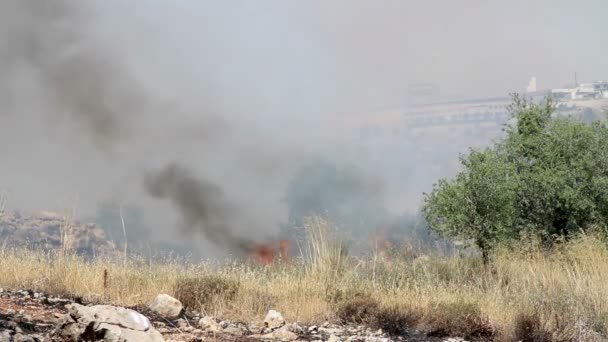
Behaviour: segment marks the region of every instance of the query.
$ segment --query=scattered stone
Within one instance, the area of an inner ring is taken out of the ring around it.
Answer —
[[[254,334],[261,334],[263,330],[263,328],[259,327],[255,324],[251,324],[248,328],[249,331]]]
[[[220,326],[213,317],[209,316],[206,316],[199,320],[199,327],[204,330],[215,333],[221,332],[221,330],[222,330]]]
[[[277,340],[284,341],[294,341],[298,339],[298,335],[286,329],[280,329],[268,334],[262,335],[262,338],[267,339]]]
[[[68,306],[68,313],[60,321],[55,330],[51,332],[51,337],[60,340],[85,341],[94,339],[98,341],[140,341],[159,342],[164,341],[162,336],[151,324],[147,317],[133,310],[109,305],[102,305],[86,306],[78,304],[73,304]]]
[[[330,335],[330,336],[327,341],[328,342],[339,342],[341,341],[340,338],[335,335]]]
[[[75,299],[67,299],[33,291],[17,290],[12,291],[4,289],[0,296],[0,342],[14,342],[18,341],[31,342],[72,341],[76,340],[89,341],[95,338],[84,338],[87,333],[100,334],[98,341],[106,341],[127,342],[121,336],[128,334],[143,334],[147,336],[143,339],[138,336],[129,340],[146,341],[162,341],[163,336],[168,340],[189,342],[216,341],[275,341],[290,342],[294,341],[343,342],[398,342],[405,341],[428,342],[468,342],[461,338],[430,338],[417,331],[409,331],[405,336],[391,336],[381,329],[374,329],[361,325],[323,323],[321,326],[315,325],[308,326],[298,322],[287,323],[279,311],[270,310],[265,318],[264,324],[248,324],[227,320],[218,320],[210,316],[203,316],[200,312],[180,310],[179,318],[167,319],[157,314],[152,314],[154,321],[149,321],[145,316],[143,322],[133,317],[127,319],[133,322],[126,324],[108,321],[109,315],[79,314],[71,314],[80,303],[72,305]],[[135,329],[130,324],[145,324],[150,324],[149,330]],[[124,308],[113,307],[113,310],[131,311]],[[93,307],[79,305],[86,310],[92,310]],[[149,334],[155,334],[157,339],[149,339]],[[67,310],[69,315],[63,315]]]
[[[291,324],[289,330],[299,335],[303,335],[305,334],[307,330],[303,328],[303,327],[296,323],[292,323],[294,324]]]
[[[172,297],[167,294],[159,294],[149,306],[150,310],[163,317],[169,319],[174,319],[179,317],[183,311],[183,307],[182,303],[178,300]]]
[[[13,341],[16,342],[37,342],[37,341],[34,337],[25,335],[21,334],[23,333],[18,333],[13,336]]]
[[[5,330],[6,331],[0,331],[0,342],[11,342],[11,335],[9,331]]]
[[[229,326],[223,329],[223,332],[234,336],[243,336],[244,334],[243,330],[236,326],[232,325]]]
[[[335,328],[329,328],[321,327],[323,328],[319,328],[318,331],[329,335],[335,335],[340,336],[344,334],[344,330],[343,329]]]
[[[272,330],[277,329],[285,325],[285,320],[281,314],[280,312],[274,310],[270,310],[267,314],[264,320],[264,324],[267,328],[274,329]]]
[[[364,341],[367,342],[387,342],[390,340],[387,338],[383,338],[372,336],[368,336],[370,337],[366,337]]]

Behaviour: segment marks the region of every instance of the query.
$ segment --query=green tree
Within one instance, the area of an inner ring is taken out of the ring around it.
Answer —
[[[488,251],[498,244],[519,238],[523,233],[537,235],[549,246],[556,237],[566,237],[595,225],[605,229],[608,221],[608,129],[604,122],[584,122],[572,117],[551,117],[555,110],[554,104],[549,97],[537,105],[514,94],[512,104],[508,107],[515,123],[505,128],[505,137],[489,147],[479,150],[470,150],[468,154],[459,156],[463,169],[451,180],[443,179],[436,183],[430,193],[424,195],[423,213],[430,228],[445,236],[454,237],[474,243],[482,252],[487,261]]]

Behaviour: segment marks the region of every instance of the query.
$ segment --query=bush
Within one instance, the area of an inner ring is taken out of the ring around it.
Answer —
[[[513,240],[524,234],[533,234],[539,236],[545,246],[550,246],[557,237],[566,237],[595,225],[605,228],[608,223],[608,155],[605,151],[608,146],[608,127],[602,122],[584,123],[568,117],[551,118],[555,108],[550,98],[539,104],[530,103],[514,94],[510,111],[517,124],[506,128],[506,138],[483,150],[471,150],[469,154],[461,156],[462,171],[450,180],[443,179],[434,185],[432,192],[424,195],[423,212],[430,228],[446,236],[454,237],[474,243],[481,249],[486,260],[489,250],[501,243]]]
[[[337,303],[337,307],[336,314],[339,319],[345,322],[349,322],[359,324],[365,324],[367,325],[372,323],[374,319],[373,319],[379,310],[380,305],[375,299],[368,295],[361,295],[343,299]]]
[[[177,281],[174,287],[175,298],[182,302],[183,306],[190,309],[209,308],[216,300],[232,300],[235,296],[239,288],[239,282],[220,275],[206,275],[201,277],[191,278],[184,278]]]
[[[408,309],[395,306],[383,306],[377,312],[373,324],[374,328],[381,329],[385,332],[392,335],[403,335],[407,333],[409,327],[413,326],[418,319],[419,314],[415,311],[412,311]]]
[[[375,329],[382,329],[383,331],[392,335],[403,335],[407,333],[407,328],[415,323],[417,316],[414,312],[400,307],[382,305],[375,299],[367,294],[361,294],[354,296],[350,296],[337,303],[336,315],[341,321],[365,325]]]
[[[552,342],[551,333],[545,330],[538,314],[536,313],[519,313],[514,320],[514,326],[513,339],[517,341],[528,342]]]
[[[430,336],[440,337],[455,336],[466,338],[466,339],[483,337],[488,338],[494,336],[495,332],[488,320],[481,312],[477,304],[463,301],[458,301],[451,303],[442,303],[438,305],[432,310],[428,310],[422,319],[421,326],[422,330]]]

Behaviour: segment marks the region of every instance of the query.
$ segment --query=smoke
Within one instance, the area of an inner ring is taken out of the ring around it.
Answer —
[[[50,125],[65,123],[72,124],[73,133],[84,131],[86,135],[96,147],[106,149],[130,136],[130,125],[147,102],[140,90],[140,86],[130,76],[119,62],[120,58],[111,54],[112,49],[94,40],[87,28],[86,22],[92,19],[83,2],[65,0],[40,2],[31,0],[22,1],[3,1],[0,5],[1,19],[0,28],[4,33],[0,39],[1,62],[0,67],[3,82],[14,82],[16,78],[30,76],[30,96],[37,91],[44,104],[43,122]],[[19,108],[4,107],[3,113],[15,111],[20,116]],[[10,85],[3,84],[4,89],[10,89]]]
[[[171,163],[161,170],[145,174],[144,185],[149,194],[157,198],[170,201],[180,212],[184,220],[183,227],[188,233],[202,232],[207,239],[231,251],[243,253],[250,252],[255,244],[252,240],[236,236],[233,232],[231,219],[240,212],[232,203],[228,203],[222,190],[218,185],[194,178],[189,171],[179,165]]]
[[[153,100],[144,87],[136,81],[116,51],[96,38],[87,22],[95,19],[83,2],[65,0],[48,2],[14,0],[1,2],[0,7],[1,18],[0,29],[4,34],[0,37],[0,82],[7,96],[2,98],[3,116],[10,116],[4,121],[5,137],[12,124],[27,122],[33,130],[37,121],[48,127],[39,133],[52,136],[62,132],[63,127],[69,129],[67,136],[85,138],[76,142],[92,142],[95,151],[85,150],[87,154],[101,153],[106,157],[113,156],[113,162],[117,162],[117,150],[126,152],[122,154],[131,160],[147,161],[154,159],[151,152],[159,149],[149,140],[180,142],[202,141],[223,127],[220,119],[207,114],[202,117],[206,120],[193,125],[177,126],[165,125],[151,114],[173,109],[165,115],[178,114],[178,109]],[[183,167],[171,164],[158,174],[148,174],[140,181],[149,195],[173,202],[184,217],[184,224],[191,230],[200,228],[206,238],[231,250],[242,250],[243,244],[230,231],[229,220],[231,208],[221,201],[222,189],[218,184],[199,182],[187,174]],[[37,103],[35,107],[28,107],[25,96]],[[157,120],[155,127],[146,124],[146,120]],[[138,141],[145,141],[139,149],[135,148]],[[15,86],[22,81],[23,87]]]
[[[348,118],[334,113],[377,107],[378,102],[363,107],[351,87],[353,66],[336,61],[337,51],[326,50],[314,33],[255,6],[233,11],[219,6],[230,23],[208,16],[202,21],[184,7],[148,4],[139,8],[137,18],[120,3],[95,4],[72,0],[39,2],[34,0],[12,0],[0,2],[0,152],[4,160],[0,175],[0,187],[8,184],[22,194],[15,202],[17,206],[46,207],[56,196],[78,194],[80,207],[94,213],[95,203],[111,197],[143,206],[155,238],[189,240],[200,233],[208,245],[230,252],[247,253],[257,241],[271,237],[288,218],[288,204],[282,202],[290,182],[306,162],[320,157],[340,165],[355,164],[380,178],[393,163],[370,158],[383,153],[382,147],[365,151],[349,144],[354,129],[340,127]],[[255,30],[237,29],[240,21],[260,16],[268,24]],[[349,198],[341,199],[343,212],[358,210]],[[166,17],[173,19],[176,28],[159,25],[155,19]],[[329,195],[345,191],[322,179]],[[384,196],[366,188],[360,196]],[[180,234],[175,234],[175,222],[180,222]],[[289,27],[288,35],[275,28]],[[364,185],[367,179],[355,179]],[[277,11],[288,10],[279,5]]]
[[[0,190],[9,189],[9,207],[40,209],[72,207],[71,198],[76,196],[81,217],[96,216],[96,203],[110,198],[142,208],[153,239],[191,241],[192,233],[201,233],[207,244],[201,243],[202,251],[217,246],[230,251],[244,251],[251,242],[273,234],[289,219],[289,205],[281,201],[288,193],[291,179],[315,175],[298,171],[315,159],[328,160],[339,169],[352,164],[365,171],[356,184],[368,184],[371,178],[381,180],[375,189],[362,188],[355,197],[348,191],[330,186],[333,178],[318,180],[320,204],[327,200],[343,203],[339,211],[359,213],[360,200],[372,198],[375,203],[390,206],[391,214],[400,215],[419,204],[420,193],[440,176],[448,176],[466,139],[449,129],[442,133],[411,135],[399,122],[411,82],[437,82],[443,95],[504,95],[534,75],[550,86],[561,84],[575,69],[588,78],[608,72],[595,56],[605,55],[606,45],[595,44],[587,51],[585,41],[599,40],[604,19],[599,11],[578,16],[565,28],[562,20],[543,24],[539,31],[537,17],[549,8],[553,18],[594,6],[532,6],[532,12],[522,11],[529,3],[517,0],[512,6],[482,4],[474,0],[455,5],[421,2],[393,2],[379,6],[362,1],[245,3],[235,6],[221,2],[165,2],[143,1],[127,5],[119,0],[88,2],[73,0],[7,0],[0,3]],[[570,35],[580,26],[595,28],[585,40]],[[295,198],[308,198],[311,189],[304,185]],[[376,115],[376,110],[398,112],[394,115]],[[181,234],[175,234],[174,223],[181,222]],[[547,54],[555,57],[546,63],[538,64]],[[569,44],[561,44],[562,37],[571,37]],[[360,134],[366,125],[370,134]]]

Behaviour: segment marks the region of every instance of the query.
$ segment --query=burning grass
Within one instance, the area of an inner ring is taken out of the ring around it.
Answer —
[[[608,248],[599,238],[584,236],[549,254],[531,248],[521,252],[497,251],[490,265],[484,266],[477,256],[428,257],[410,261],[403,259],[374,257],[359,259],[347,257],[342,244],[326,235],[330,227],[322,219],[311,219],[306,224],[311,231],[309,245],[302,249],[302,258],[294,258],[288,263],[273,263],[266,265],[243,263],[226,263],[219,266],[209,263],[193,264],[175,259],[154,263],[134,258],[125,263],[101,257],[89,262],[67,252],[43,252],[0,248],[0,287],[27,288],[53,293],[78,295],[86,299],[130,306],[147,304],[159,293],[167,293],[179,297],[191,307],[198,307],[209,314],[237,320],[258,321],[271,308],[281,311],[288,320],[317,324],[326,320],[337,320],[368,324],[395,333],[403,333],[406,327],[419,329],[434,335],[469,336],[501,341],[599,341],[608,339]]]

